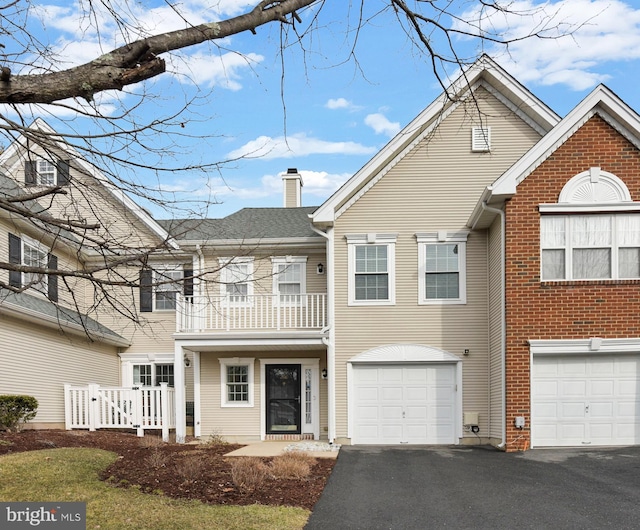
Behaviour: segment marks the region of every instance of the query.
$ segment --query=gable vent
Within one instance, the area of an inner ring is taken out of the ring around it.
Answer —
[[[490,151],[491,145],[491,127],[472,127],[472,152],[486,152]]]

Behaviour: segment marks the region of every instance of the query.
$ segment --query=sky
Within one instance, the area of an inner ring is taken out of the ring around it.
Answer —
[[[108,92],[95,98],[95,109],[116,121],[122,105],[136,108],[130,116],[138,123],[173,114],[188,103],[166,137],[141,136],[149,150],[131,147],[136,164],[178,168],[206,165],[210,170],[170,171],[135,170],[135,179],[149,187],[159,186],[178,200],[207,206],[199,213],[208,217],[224,217],[244,207],[282,207],[282,173],[296,167],[303,177],[303,206],[319,205],[442,92],[426,54],[417,50],[383,0],[365,0],[362,12],[357,1],[327,0],[320,10],[316,7],[298,13],[303,22],[289,28],[288,42],[283,53],[280,26],[275,24],[225,39],[216,45],[204,44],[166,58],[168,72],[118,94]],[[513,13],[481,18],[479,25],[485,33],[517,38],[540,29],[544,38],[517,40],[508,47],[455,35],[452,44],[460,57],[471,58],[486,52],[562,117],[600,83],[604,83],[636,110],[640,111],[640,1],[609,0],[514,0],[508,3]],[[28,23],[41,42],[67,66],[82,64],[122,43],[122,29],[108,13],[81,11],[89,3],[60,0],[32,0]],[[110,5],[123,21],[137,20],[149,33],[178,29],[186,24],[220,20],[240,14],[255,2],[240,0],[182,0],[173,7],[162,0],[111,0]],[[53,128],[93,131],[91,121],[76,114],[77,102],[69,102],[66,109],[43,107],[29,109],[33,116],[42,116]],[[464,21],[479,20],[478,2],[446,2],[452,16],[440,14],[438,23],[461,30],[471,29]],[[143,203],[158,219],[187,214],[163,210],[152,203]],[[446,52],[445,42],[436,29],[430,41],[436,50]],[[292,34],[311,25],[313,29],[297,44]],[[456,75],[453,65],[440,75]],[[366,20],[358,32],[360,15]],[[110,146],[117,153],[124,146]]]

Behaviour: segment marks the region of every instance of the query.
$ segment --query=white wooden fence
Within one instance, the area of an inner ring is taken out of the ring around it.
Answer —
[[[70,430],[76,428],[93,430],[107,428],[136,429],[138,436],[144,436],[144,431],[149,429],[162,430],[163,441],[169,441],[169,429],[175,429],[175,391],[165,383],[160,383],[160,387],[101,387],[95,383],[83,386],[64,385],[65,401],[65,429]]]

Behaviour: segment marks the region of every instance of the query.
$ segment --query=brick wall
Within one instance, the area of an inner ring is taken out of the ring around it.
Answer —
[[[507,334],[506,351],[506,394],[507,450],[521,450],[529,446],[530,408],[530,366],[529,339],[574,339],[596,337],[609,338],[640,337],[640,320],[637,315],[640,299],[640,281],[594,281],[540,282],[540,220],[538,205],[544,203],[556,203],[560,192],[568,180],[591,167],[599,167],[618,176],[628,187],[633,201],[640,201],[640,154],[636,148],[599,117],[595,116],[587,122],[549,158],[518,186],[517,193],[506,205],[507,234],[506,295]],[[525,416],[527,427],[523,430],[513,428],[514,416]]]

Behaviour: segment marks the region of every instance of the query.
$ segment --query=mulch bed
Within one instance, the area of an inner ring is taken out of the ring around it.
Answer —
[[[144,492],[177,498],[196,499],[208,504],[245,505],[255,504],[302,507],[311,510],[319,498],[335,463],[335,459],[325,458],[316,459],[309,476],[304,479],[278,479],[268,478],[262,486],[253,491],[245,492],[236,487],[231,476],[231,464],[237,457],[223,457],[240,446],[231,444],[188,444],[162,443],[159,438],[147,436],[140,438],[133,434],[103,430],[94,432],[82,431],[26,430],[19,433],[0,432],[0,454],[64,447],[82,447],[99,448],[117,453],[119,457],[112,465],[101,473],[100,478],[117,487],[138,487]],[[271,458],[262,458],[266,464]]]

